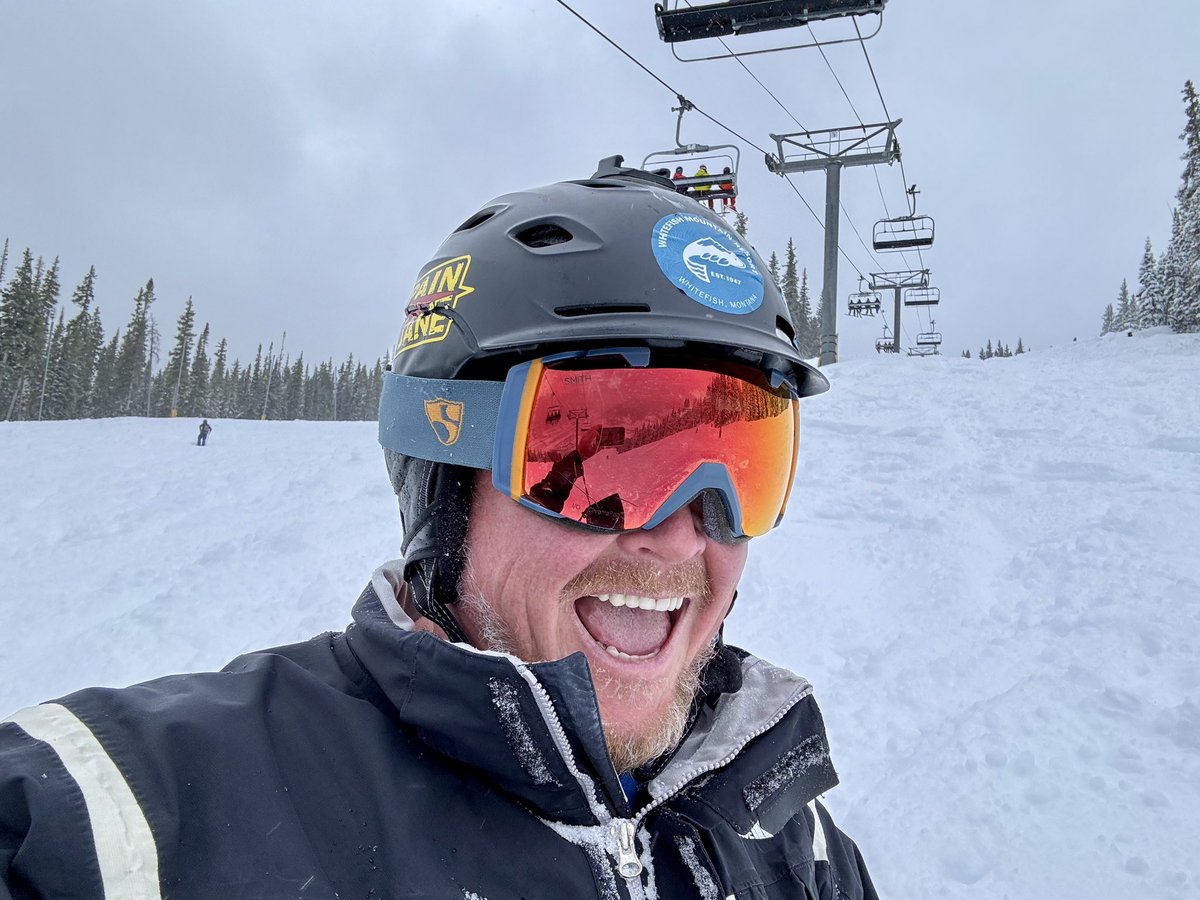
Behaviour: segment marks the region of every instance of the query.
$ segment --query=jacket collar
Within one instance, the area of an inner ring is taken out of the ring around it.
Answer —
[[[486,771],[488,779],[547,819],[568,824],[601,824],[628,814],[624,795],[607,752],[594,690],[585,656],[579,652],[560,660],[528,664],[510,656],[452,643],[418,630],[397,599],[403,562],[397,560],[378,569],[356,604],[344,639],[351,653],[375,683],[394,716],[426,745],[465,766]],[[735,819],[772,806],[786,792],[790,809],[802,793],[801,805],[836,784],[819,715],[807,680],[748,655],[743,662],[743,688],[706,707],[669,763],[647,787],[653,800],[663,800],[702,774],[746,756],[753,762],[741,776],[748,810],[732,810]],[[768,731],[779,731],[784,743],[767,742],[767,747],[745,755],[746,746]],[[804,758],[780,767],[797,747],[806,747]]]

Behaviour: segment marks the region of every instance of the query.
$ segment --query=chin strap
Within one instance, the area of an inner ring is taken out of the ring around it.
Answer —
[[[405,579],[409,587],[414,606],[421,615],[438,625],[444,631],[451,642],[471,644],[460,625],[445,603],[437,599],[438,594],[436,573],[437,567],[433,558],[427,558],[405,567]]]

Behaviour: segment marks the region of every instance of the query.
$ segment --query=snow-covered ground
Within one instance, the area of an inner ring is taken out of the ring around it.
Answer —
[[[883,897],[1030,898],[1200,897],[1200,337],[1152,333],[1082,341],[1005,360],[879,358],[845,363],[830,370],[835,390],[805,405],[802,467],[787,524],[756,542],[728,632],[733,641],[806,674],[817,687],[843,783],[825,801],[862,849]],[[397,552],[396,510],[370,423],[216,421],[207,448],[194,447],[196,421],[112,420],[86,422],[0,424],[0,495],[4,501],[0,570],[0,713],[89,684],[123,684],[174,671],[217,667],[239,652],[340,628],[374,565]]]

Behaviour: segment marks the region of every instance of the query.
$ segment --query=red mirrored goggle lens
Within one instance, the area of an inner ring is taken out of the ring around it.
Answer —
[[[737,373],[666,367],[629,368],[565,367],[535,363],[529,372],[518,418],[510,484],[512,497],[581,523],[610,530],[637,529],[662,519],[662,511],[680,507],[706,487],[724,493],[734,532],[751,536],[762,535],[776,525],[784,509],[794,473],[798,435],[798,402],[789,386],[772,387],[758,370],[737,368]]]

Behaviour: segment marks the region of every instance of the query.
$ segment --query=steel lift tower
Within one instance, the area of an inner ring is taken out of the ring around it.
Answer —
[[[838,362],[837,311],[837,274],[841,171],[843,167],[891,163],[899,158],[900,153],[895,131],[902,120],[891,122],[771,136],[777,147],[777,154],[766,154],[767,169],[783,177],[791,173],[823,169],[826,175],[824,270],[821,300],[822,317],[821,322],[822,335],[819,362],[821,366]]]

